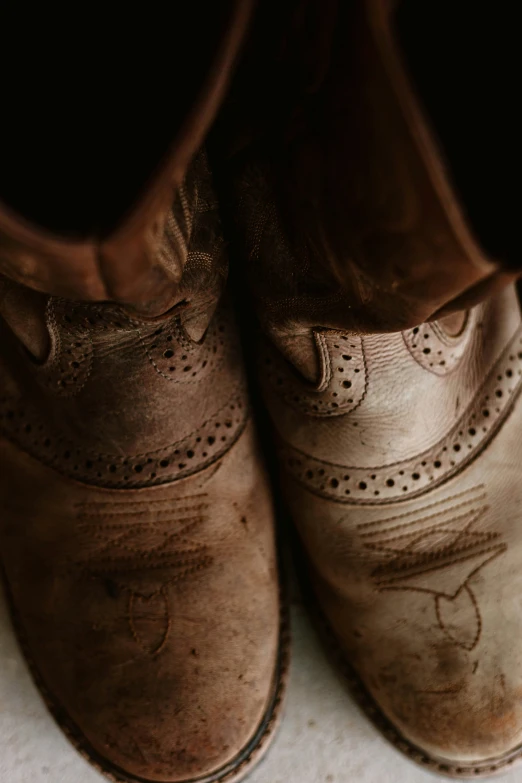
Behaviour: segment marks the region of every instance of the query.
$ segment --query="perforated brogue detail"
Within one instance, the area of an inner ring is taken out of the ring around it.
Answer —
[[[471,340],[478,315],[479,307],[467,313],[464,326],[460,333],[454,337],[448,334],[438,322],[428,323],[413,328],[402,333],[404,342],[408,350],[418,364],[427,370],[441,376],[448,374],[458,367],[464,356]]]
[[[264,344],[261,362],[263,379],[288,405],[310,416],[325,417],[337,416],[354,411],[365,397],[367,378],[363,340],[357,336],[325,332],[315,332],[314,337],[321,361],[322,379],[316,388],[306,386],[303,380],[275,350]]]

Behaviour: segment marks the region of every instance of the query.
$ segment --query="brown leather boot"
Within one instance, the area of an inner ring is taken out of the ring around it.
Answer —
[[[336,643],[359,677],[359,695],[365,708],[392,741],[410,757],[439,772],[465,777],[492,773],[507,767],[522,754],[522,657],[516,640],[520,633],[519,593],[521,588],[520,481],[522,410],[522,333],[518,303],[513,288],[487,303],[455,316],[391,335],[362,335],[338,331],[315,332],[321,376],[315,387],[308,383],[268,344],[262,363],[266,399],[276,430],[286,500],[303,542],[318,603]]]
[[[281,620],[271,498],[255,441],[234,321],[227,302],[218,303],[226,274],[226,260],[204,155],[195,161],[176,199],[157,258],[171,269],[181,248],[186,250],[184,269],[177,291],[178,302],[162,315],[147,318],[117,304],[79,302],[40,294],[2,278],[0,308],[3,316],[1,361],[0,549],[14,623],[37,683],[59,724],[88,759],[114,780],[228,782],[240,780],[267,749],[278,721],[286,667],[287,637]]]
[[[522,756],[522,664],[519,596],[522,576],[522,542],[520,512],[522,341],[519,306],[513,287],[494,293],[515,274],[482,251],[444,167],[440,151],[398,59],[388,25],[388,3],[329,4],[334,24],[308,25],[296,13],[297,24],[311,36],[309,79],[289,109],[286,124],[231,157],[250,280],[264,334],[260,373],[266,401],[276,432],[284,495],[301,538],[316,599],[346,669],[357,672],[358,691],[370,715],[399,748],[434,771],[465,778],[500,771]],[[487,303],[470,306],[487,293]]]

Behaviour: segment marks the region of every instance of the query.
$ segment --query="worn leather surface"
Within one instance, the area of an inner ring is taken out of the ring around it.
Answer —
[[[276,435],[284,495],[305,546],[317,597],[348,660],[354,664],[371,696],[392,724],[435,770],[438,757],[453,775],[461,764],[471,776],[488,766],[500,769],[522,741],[522,658],[514,640],[519,636],[519,490],[518,483],[521,358],[518,305],[513,289],[501,292],[517,273],[500,258],[487,257],[473,234],[436,137],[403,60],[393,29],[393,2],[332,3],[297,2],[280,18],[278,4],[265,4],[264,27],[249,47],[213,139],[215,160],[222,158],[222,179],[228,184],[244,266],[263,333],[260,376]]]
[[[211,199],[207,168],[193,165],[191,198],[179,195],[187,257],[179,302],[161,317],[147,319],[112,303],[91,304],[39,295],[3,279],[0,308],[3,314],[0,383],[0,552],[16,624],[47,701],[76,744],[107,773],[126,780],[174,781],[239,779],[265,744],[274,724],[280,609],[271,499],[253,432],[236,330],[228,304],[220,297],[226,270],[215,202]],[[161,252],[168,258],[175,231],[168,222]]]
[[[516,291],[509,290],[450,321],[438,321],[391,335],[365,335],[329,330],[315,331],[321,382],[312,386],[267,342],[261,357],[264,394],[276,429],[286,500],[304,545],[318,602],[347,658],[352,663],[376,704],[406,740],[406,749],[416,745],[432,767],[453,774],[497,772],[522,743],[522,658],[517,640],[520,635],[520,447],[522,367],[522,331]]]

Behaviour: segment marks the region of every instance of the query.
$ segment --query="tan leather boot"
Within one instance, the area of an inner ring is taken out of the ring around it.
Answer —
[[[0,551],[14,623],[34,675],[54,716],[81,752],[113,780],[237,782],[266,751],[278,721],[286,667],[286,634],[281,622],[271,497],[255,440],[235,326],[228,304],[219,301],[227,269],[217,212],[204,157],[198,157],[179,192],[157,257],[170,269],[184,247],[184,270],[177,291],[178,303],[163,315],[147,318],[116,304],[75,302],[30,291],[2,277],[0,302],[2,329],[0,412]]]
[[[297,13],[297,25],[310,36],[308,82],[298,85],[280,67],[282,86],[290,84],[286,123],[250,145],[243,128],[244,148],[230,157],[246,263],[264,334],[260,373],[265,397],[276,432],[284,496],[301,538],[316,600],[346,669],[356,672],[364,706],[392,741],[408,755],[436,772],[465,777],[501,771],[522,755],[522,652],[519,596],[522,576],[522,544],[520,502],[522,343],[519,307],[513,287],[495,294],[514,274],[480,248],[444,164],[442,154],[398,57],[388,19],[392,3],[376,2],[327,5],[334,21],[317,13],[318,24],[305,24]],[[471,307],[487,294],[488,302]]]
[[[519,644],[522,541],[520,534],[520,433],[522,426],[522,333],[516,294],[511,288],[488,303],[456,316],[392,335],[358,335],[348,332],[320,331],[315,334],[322,378],[314,388],[267,345],[263,361],[265,395],[277,433],[285,497],[305,547],[317,600],[338,645],[359,676],[363,704],[392,741],[409,756],[436,771],[459,776],[490,774],[506,767],[522,754],[522,657]]]

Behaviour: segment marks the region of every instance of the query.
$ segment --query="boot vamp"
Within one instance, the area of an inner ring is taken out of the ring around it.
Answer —
[[[279,624],[279,601],[272,529],[267,523],[271,513],[268,491],[255,455],[251,425],[225,457],[197,475],[165,486],[139,490],[113,491],[89,487],[62,477],[4,441],[2,445],[2,552],[15,621],[49,702],[78,728],[98,755],[129,773],[153,780],[188,780],[221,767],[239,754],[254,736],[273,695]]]
[[[285,496],[304,543],[319,604],[348,660],[354,665],[373,700],[405,739],[438,760],[467,765],[512,755],[522,742],[522,655],[519,645],[521,568],[520,501],[522,341],[518,303],[512,290],[463,317],[463,329],[451,338],[437,323],[401,334],[358,338],[348,334],[324,332],[322,344],[327,354],[322,388],[314,390],[271,354],[264,388],[280,441]]]

